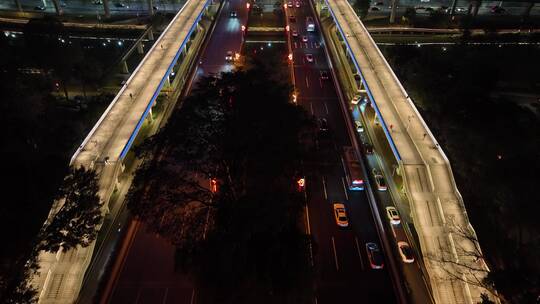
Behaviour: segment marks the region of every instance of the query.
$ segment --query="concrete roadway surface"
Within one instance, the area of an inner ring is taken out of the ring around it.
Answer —
[[[125,259],[117,269],[118,281],[109,283],[114,286],[108,303],[136,303],[141,304],[146,303],[150,304],[159,303],[196,303],[197,291],[189,280],[183,275],[174,271],[174,247],[168,244],[166,240],[145,231],[144,225],[132,220],[125,245]],[[245,0],[231,0],[226,2],[217,23],[214,31],[201,55],[202,64],[197,67],[194,80],[201,76],[231,69],[232,65],[224,60],[227,50],[240,51],[242,39],[240,27],[240,23],[245,24],[247,20],[247,12],[245,8]],[[238,11],[238,18],[230,18],[229,15],[232,10]]]
[[[315,303],[340,303],[361,301],[365,303],[396,303],[393,286],[387,269],[388,262],[382,270],[371,269],[365,246],[367,242],[376,242],[382,249],[365,191],[350,191],[346,189],[345,174],[341,159],[343,146],[351,146],[336,90],[331,77],[329,65],[321,44],[322,39],[318,30],[308,33],[306,27],[306,16],[313,16],[309,3],[304,0],[299,8],[287,8],[288,23],[291,29],[290,33],[296,89],[298,93],[297,102],[316,117],[327,119],[331,135],[330,140],[318,141],[318,153],[310,160],[306,160],[306,185],[308,200],[309,229],[313,235],[316,243],[314,249],[314,261],[317,272],[317,293]],[[346,204],[351,227],[343,229],[338,227],[334,219],[332,205],[335,201]],[[329,79],[325,80],[320,77],[320,71],[327,71]],[[305,54],[313,54],[314,62],[307,62]],[[298,37],[292,37],[292,30],[298,31]],[[290,15],[294,15],[297,21],[291,22]],[[303,36],[307,36],[307,42],[303,42]]]
[[[94,3],[95,0],[59,0],[61,7],[65,14],[83,14],[104,15],[104,10],[103,4]],[[109,6],[111,15],[120,15],[125,14],[134,15],[139,14],[143,15],[148,13],[149,6],[147,0],[109,0]],[[56,13],[55,7],[52,0],[20,0],[23,11],[30,12],[35,12]],[[177,0],[172,3],[168,1],[153,0],[153,6],[159,11],[177,12],[184,4],[185,0]],[[0,2],[0,10],[17,10],[17,6],[15,0],[4,0]],[[45,8],[43,9],[36,9],[39,7]],[[125,6],[120,6],[120,3]]]

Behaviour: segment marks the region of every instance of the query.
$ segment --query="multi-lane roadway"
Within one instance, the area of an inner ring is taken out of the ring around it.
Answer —
[[[388,263],[381,269],[372,269],[366,251],[366,243],[371,242],[381,244],[370,208],[366,191],[349,191],[342,159],[343,147],[352,145],[338,97],[338,93],[332,78],[331,68],[326,56],[320,30],[318,28],[313,32],[307,32],[306,17],[314,16],[308,1],[303,1],[298,9],[296,6],[286,8],[287,20],[290,27],[290,43],[292,50],[295,88],[298,95],[297,102],[318,119],[326,119],[329,129],[329,137],[318,141],[318,151],[305,162],[308,202],[309,230],[315,239],[314,262],[317,275],[317,286],[316,303],[338,303],[362,300],[368,303],[396,303],[393,285],[388,270]],[[350,228],[339,228],[334,218],[333,202],[345,203],[349,218]],[[320,74],[326,72],[328,79]],[[308,60],[311,54],[313,61]]]

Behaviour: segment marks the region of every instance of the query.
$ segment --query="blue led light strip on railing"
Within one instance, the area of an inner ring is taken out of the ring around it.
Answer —
[[[372,103],[377,114],[381,121],[382,126],[385,133],[390,144],[390,146],[394,154],[398,161],[400,161],[401,157],[397,149],[389,132],[385,122],[381,114],[369,87],[366,81],[363,73],[358,64],[350,46],[346,38],[347,38],[342,29],[334,13],[327,0],[325,0],[327,6],[334,20],[334,22],[337,26],[347,47],[348,52],[351,54],[351,57],[356,68],[361,77],[361,80]]]
[[[145,110],[141,118],[137,124],[127,143],[124,147],[120,155],[120,159],[124,159],[127,154],[146,118],[151,109],[154,102],[157,98],[159,94],[177,61],[182,51],[194,30],[196,26],[202,17],[211,0],[207,0],[207,1],[203,9],[199,14],[190,29],[178,50],[174,58],[168,68],[164,76],[160,82],[158,87],[154,93]]]

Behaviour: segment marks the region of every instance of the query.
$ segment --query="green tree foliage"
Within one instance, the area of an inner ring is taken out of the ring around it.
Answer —
[[[359,17],[362,19],[366,17],[369,11],[370,5],[370,0],[355,0],[353,6]]]
[[[416,18],[416,12],[415,8],[411,7],[407,7],[403,16],[403,17],[410,25],[414,25]]]
[[[52,220],[46,224],[40,233],[40,237],[39,249],[53,252],[58,250],[61,246],[66,251],[79,245],[83,247],[90,245],[97,235],[103,217],[101,208],[102,204],[98,195],[99,186],[95,171],[81,167],[76,169],[72,169],[66,178],[57,196],[57,200],[62,201],[61,207],[56,213]]]
[[[538,192],[540,165],[538,161],[540,146],[540,125],[538,109],[532,110],[510,101],[501,92],[509,94],[523,90],[533,90],[538,82],[538,74],[535,67],[540,64],[538,50],[533,47],[524,46],[505,48],[489,46],[484,47],[460,45],[453,47],[421,47],[386,48],[385,51],[400,79],[421,111],[423,116],[450,158],[459,189],[463,196],[470,217],[491,270],[488,279],[505,299],[512,303],[536,303],[540,278],[540,241],[537,236],[540,231],[537,215],[540,211],[540,198]]]
[[[477,303],[480,304],[494,304],[496,303],[492,301],[487,294],[481,294],[481,301]]]
[[[0,303],[11,304],[22,304],[37,303],[37,291],[30,284],[30,279],[34,273],[38,270],[37,257],[37,252],[33,249],[29,259],[26,255],[17,258],[10,266],[10,271],[6,272],[0,273]]]
[[[179,111],[175,112],[163,130],[139,147],[139,153],[156,153],[155,157],[138,172],[128,198],[128,205],[131,211],[147,224],[150,230],[160,233],[178,247],[178,267],[193,274],[200,286],[213,290],[211,301],[241,303],[264,299],[286,303],[299,303],[306,299],[304,292],[311,286],[307,250],[310,239],[298,228],[304,199],[295,189],[295,179],[304,150],[298,142],[304,131],[313,127],[311,118],[302,108],[289,103],[291,88],[274,79],[260,62],[255,61],[249,70],[222,74],[219,78],[209,77],[202,79]],[[214,193],[208,190],[209,178],[218,180],[218,191]]]

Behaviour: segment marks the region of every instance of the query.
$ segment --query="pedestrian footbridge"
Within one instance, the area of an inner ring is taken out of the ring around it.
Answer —
[[[456,186],[449,161],[388,63],[347,0],[315,0],[317,10],[332,20],[344,44],[353,69],[361,76],[358,91],[366,95],[392,151],[400,175],[403,180],[404,191],[410,206],[411,219],[418,235],[419,248],[425,268],[427,283],[431,288],[433,300],[437,303],[480,303],[482,293],[490,294],[484,288],[477,286],[489,271],[483,260],[477,258],[481,252],[474,230],[469,221],[462,198]]]
[[[75,152],[71,160],[71,166],[93,168],[98,174],[100,186],[100,197],[105,203],[105,212],[108,212],[108,201],[117,184],[118,175],[124,168],[123,162],[145,122],[152,119],[152,110],[160,93],[175,80],[182,85],[187,81],[187,71],[182,69],[182,60],[190,56],[190,47],[195,44],[195,39],[203,40],[198,33],[203,30],[199,23],[208,11],[212,0],[187,0],[185,4],[160,36],[128,79],[85,139]],[[74,303],[77,299],[85,275],[95,250],[95,243],[85,248],[78,248],[65,252],[61,250],[55,253],[40,252],[38,260],[40,270],[31,283],[38,289],[39,303]],[[61,206],[63,201],[55,201],[48,217],[53,218]]]

